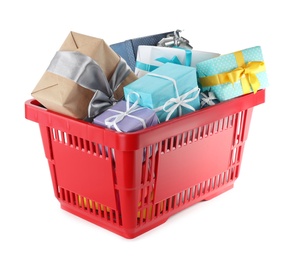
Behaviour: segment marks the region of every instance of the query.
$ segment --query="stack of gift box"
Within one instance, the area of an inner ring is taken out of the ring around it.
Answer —
[[[73,32],[69,34],[42,77],[32,92],[32,96],[48,109],[77,119],[85,120],[94,124],[121,132],[132,132],[154,126],[195,111],[203,109],[242,95],[253,93],[268,86],[267,77],[261,47],[257,46],[225,54],[196,50],[190,45],[188,40],[180,36],[180,30],[144,37],[115,44],[109,45],[102,39]]]

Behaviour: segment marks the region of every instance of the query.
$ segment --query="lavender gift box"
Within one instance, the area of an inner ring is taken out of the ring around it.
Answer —
[[[144,107],[137,105],[137,102],[133,103],[129,102],[129,99],[125,100],[122,100],[118,102],[110,108],[94,118],[93,121],[94,124],[106,127],[121,132],[132,132],[143,129],[147,127],[155,125],[159,123],[158,118],[156,114],[152,109]]]

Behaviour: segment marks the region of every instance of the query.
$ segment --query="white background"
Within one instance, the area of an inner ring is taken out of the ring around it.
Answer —
[[[1,118],[0,221],[0,259],[105,259],[109,256],[113,259],[222,259],[232,260],[243,259],[296,259],[295,168],[295,87],[295,42],[294,37],[296,20],[292,1],[221,1],[206,0],[202,1],[112,1],[73,0],[69,1],[12,1],[1,2],[0,15],[1,37],[0,43],[1,51]],[[31,98],[30,94],[69,32],[74,31],[103,39],[109,44],[132,38],[170,31],[177,29],[184,30],[182,34],[195,49],[216,52],[223,54],[258,45],[262,48],[270,84],[266,92],[266,102],[254,109],[249,136],[246,143],[241,171],[233,189],[210,201],[197,204],[173,216],[164,224],[135,239],[128,240],[62,210],[54,196],[47,162],[44,155],[38,125],[24,118],[24,102]]]

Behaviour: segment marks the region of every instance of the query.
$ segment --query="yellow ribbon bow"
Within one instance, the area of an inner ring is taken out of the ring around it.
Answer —
[[[249,93],[251,88],[255,94],[260,88],[260,83],[256,75],[256,73],[260,72],[265,71],[265,66],[263,61],[252,61],[245,64],[241,52],[237,52],[233,54],[235,54],[239,67],[231,71],[218,74],[210,76],[200,78],[200,82],[203,87],[208,87],[228,83],[232,83],[232,85],[239,80],[241,81],[242,89],[244,94]]]
[[[257,72],[262,71],[263,71],[264,67],[264,62],[262,62],[252,61],[247,63],[242,66],[237,68],[230,72],[226,73],[229,80],[232,84],[233,84],[239,80],[241,80],[242,87],[243,91],[244,94],[250,92],[250,86],[254,93],[255,93],[259,90],[260,86],[260,83],[256,75]]]

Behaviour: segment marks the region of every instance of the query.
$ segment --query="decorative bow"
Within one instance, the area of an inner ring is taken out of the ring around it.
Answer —
[[[145,71],[150,72],[158,68],[159,66],[148,64],[138,61],[136,61],[136,66],[137,68]],[[163,57],[156,58],[155,60],[164,63],[168,63],[168,62],[177,64],[181,64],[181,63],[177,56],[174,56],[170,59]]]
[[[109,111],[112,111],[118,113],[105,119],[105,124],[108,128],[115,127],[113,128],[119,132],[123,132],[122,131],[118,126],[117,124],[121,121],[127,116],[137,119],[142,123],[144,129],[146,126],[145,120],[139,117],[132,115],[133,112],[143,109],[143,107],[139,107],[138,105],[139,99],[140,98],[139,94],[135,92],[130,92],[126,99],[126,110],[124,111],[120,111],[112,109],[109,109]],[[138,98],[137,99],[134,103],[130,103],[130,95],[133,94],[137,95]]]
[[[155,59],[156,60],[163,63],[168,63],[168,62],[181,65],[181,63],[177,56],[176,55],[174,56],[170,59],[164,57],[160,57]]]
[[[179,111],[179,116],[183,115],[182,114],[182,107],[188,108],[190,110],[195,111],[195,108],[192,106],[188,104],[190,102],[194,100],[198,97],[200,90],[198,87],[196,87],[194,88],[182,95],[175,98],[172,98],[166,101],[162,108],[164,111],[168,113],[166,119],[166,121],[169,120],[172,115],[177,108]],[[195,95],[193,97],[189,98],[187,97],[191,94],[194,93],[195,91]]]
[[[256,75],[256,72],[262,71],[262,68],[264,68],[264,62],[254,61],[245,64],[237,68],[230,72],[226,73],[227,77],[232,84],[233,84],[239,80],[241,80],[242,85],[243,93],[248,93],[250,88],[250,86],[254,93],[258,91],[260,87],[260,83]]]
[[[231,71],[226,72],[210,76],[202,77],[199,78],[199,81],[202,87],[214,87],[214,86],[228,83],[232,83],[232,85],[239,80],[241,81],[242,89],[244,94],[249,93],[251,88],[255,94],[259,90],[260,86],[260,82],[256,75],[256,73],[265,71],[265,65],[263,61],[252,61],[245,63],[243,55],[241,51],[234,53],[238,66],[238,67]]]
[[[192,55],[192,51],[187,49],[184,49],[179,47],[175,47],[173,48],[184,50],[185,52],[185,60],[184,64],[182,64],[177,56],[175,55],[170,59],[163,57],[156,58],[155,60],[165,64],[166,63],[171,63],[188,66],[191,66]],[[151,72],[159,67],[160,66],[148,64],[137,60],[136,63],[136,68],[149,72]]]
[[[162,39],[158,42],[157,46],[168,47],[180,47],[186,49],[193,49],[193,48],[189,43],[189,41],[185,38],[180,36],[180,32],[182,32],[183,31],[178,29],[172,33],[167,35],[168,36]]]
[[[94,92],[94,94],[89,104],[88,111],[88,117],[91,119],[113,105],[117,101],[114,96],[114,93],[118,87],[125,79],[129,75],[131,71],[125,60],[121,58],[114,71],[111,78],[108,80],[103,70],[97,62],[90,57],[83,54],[77,51],[58,51],[55,55],[47,69],[50,72],[72,80],[79,85]]]
[[[202,97],[201,98],[201,107],[204,107],[206,104],[212,106],[210,105],[215,105],[216,103],[215,104],[214,100],[218,100],[217,99],[213,92],[207,91],[206,93],[202,92],[200,93]]]
[[[175,89],[176,95],[178,97],[170,98],[170,99],[166,101],[164,105],[154,109],[156,113],[157,112],[162,110],[168,113],[165,121],[169,120],[173,113],[178,109],[179,115],[180,117],[182,114],[182,107],[185,107],[195,112],[195,108],[188,104],[186,104],[196,99],[199,95],[200,90],[198,86],[197,86],[189,91],[180,96],[178,90],[176,80],[170,77],[158,74],[152,73],[150,73],[146,75],[148,75],[166,79],[171,81],[172,82]],[[194,93],[195,92],[194,96],[190,98],[188,98],[189,95]]]

